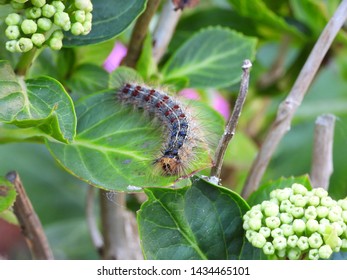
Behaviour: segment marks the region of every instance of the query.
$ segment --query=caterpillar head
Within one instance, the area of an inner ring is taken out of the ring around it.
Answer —
[[[178,156],[176,156],[174,157],[165,155],[159,158],[154,161],[154,164],[158,166],[163,175],[167,176],[171,176],[180,175],[182,172],[182,166],[181,161]]]

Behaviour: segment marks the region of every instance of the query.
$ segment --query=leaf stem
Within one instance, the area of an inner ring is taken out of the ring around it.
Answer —
[[[26,193],[22,183],[19,176],[17,172],[11,171],[5,177],[12,183],[13,183],[17,193],[17,197],[13,207],[15,213],[21,226],[23,234],[24,235],[29,248],[34,259],[40,259],[51,260],[53,259],[53,255],[46,236],[44,232],[40,221]]]
[[[223,135],[219,142],[215,155],[214,166],[212,167],[210,177],[215,177],[219,179],[220,177],[224,156],[229,143],[234,136],[239,117],[240,117],[243,105],[245,101],[248,90],[250,70],[253,64],[248,60],[244,60],[242,67],[243,72],[241,80],[240,89],[233,111],[227,124]]]
[[[145,39],[150,22],[156,11],[160,3],[160,0],[148,0],[146,9],[142,15],[138,19],[134,27],[128,48],[127,54],[122,63],[124,65],[130,67],[135,68],[137,62],[140,56],[142,49],[143,43]]]
[[[241,195],[246,198],[255,190],[258,188],[262,177],[268,165],[273,154],[282,138],[290,128],[291,122],[297,109],[300,105],[310,85],[335,37],[347,19],[347,0],[343,0],[340,4],[332,18],[331,18],[319,37],[306,62],[287,97],[279,106],[276,118],[273,123],[254,161],[246,181]]]
[[[37,55],[37,48],[33,48],[33,49],[27,52],[22,54],[18,63],[17,63],[15,71],[17,75],[21,76],[25,76],[32,63],[36,57]]]

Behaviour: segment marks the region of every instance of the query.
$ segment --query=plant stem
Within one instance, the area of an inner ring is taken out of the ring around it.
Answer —
[[[229,143],[234,136],[239,117],[240,117],[243,105],[245,101],[248,90],[249,80],[249,76],[250,70],[252,66],[251,62],[248,60],[244,60],[242,67],[243,72],[241,80],[240,89],[233,111],[228,122],[224,133],[222,137],[219,142],[215,155],[214,166],[212,167],[210,177],[216,177],[219,179],[220,177],[224,156]]]
[[[17,75],[21,76],[25,76],[27,72],[27,71],[36,57],[37,53],[37,49],[35,48],[33,48],[33,49],[27,52],[22,54],[18,63],[17,64],[15,71]]]
[[[331,45],[339,30],[340,30],[347,18],[347,0],[343,0],[340,4],[335,13],[324,29],[310,54],[306,62],[286,99],[279,106],[276,118],[273,123],[264,141],[252,166],[242,192],[242,196],[246,198],[255,190],[258,188],[262,177],[266,169],[273,154],[282,138],[290,128],[291,121],[297,109],[300,105],[313,79],[319,68],[324,57]]]
[[[323,115],[318,117],[316,121],[313,152],[311,171],[310,177],[311,181],[313,187],[321,187],[327,190],[328,189],[330,177],[333,171],[333,140],[334,136],[335,116],[331,115]]]
[[[171,0],[167,0],[164,6],[163,6],[161,14],[154,32],[153,37],[153,55],[154,61],[158,64],[161,59],[165,53],[170,42],[174,34],[175,29],[178,22],[182,13],[181,9],[175,11],[175,7]]]
[[[145,39],[147,32],[149,24],[157,9],[160,3],[160,0],[149,0],[146,9],[142,15],[138,19],[134,27],[133,31],[128,48],[127,54],[122,63],[124,65],[130,67],[135,68],[137,62],[140,56],[142,49],[143,43]]]
[[[15,213],[21,226],[23,234],[24,235],[29,248],[34,259],[51,260],[53,259],[53,255],[44,232],[40,221],[26,193],[19,176],[17,172],[11,171],[5,176],[9,181],[13,183],[17,193],[17,197],[13,207]]]

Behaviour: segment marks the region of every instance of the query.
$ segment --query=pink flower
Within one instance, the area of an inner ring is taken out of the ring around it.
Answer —
[[[115,70],[120,64],[122,60],[125,56],[127,52],[127,49],[122,43],[118,42],[117,41],[113,49],[107,58],[104,62],[103,67],[107,72],[111,72]]]
[[[230,106],[228,102],[218,91],[212,90],[209,93],[211,106],[217,111],[227,120],[230,114]],[[189,99],[197,100],[201,100],[199,93],[195,90],[191,88],[188,88],[181,90],[178,94],[185,97]]]

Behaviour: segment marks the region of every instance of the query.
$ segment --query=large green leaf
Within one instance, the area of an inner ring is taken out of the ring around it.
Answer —
[[[262,202],[265,200],[269,200],[270,198],[270,192],[276,189],[291,188],[292,184],[296,183],[304,185],[308,190],[311,190],[312,188],[308,175],[304,175],[299,177],[281,178],[275,181],[271,181],[263,185],[258,189],[254,192],[251,195],[247,200],[250,206],[253,206]]]
[[[6,210],[13,205],[14,202],[16,197],[16,192],[14,186],[8,181],[1,177],[0,178],[0,213]]]
[[[237,259],[251,257],[256,257],[251,246],[247,246],[244,236],[244,231],[242,227],[242,217],[249,208],[246,202],[237,194],[225,188],[214,185],[198,177],[194,177],[192,186],[176,190],[172,189],[155,188],[145,189],[148,199],[142,206],[138,213],[139,234],[145,259]]]
[[[204,88],[217,87],[224,87],[232,85],[236,83],[240,80],[242,63],[244,59],[253,59],[255,51],[256,40],[252,38],[246,37],[241,34],[226,28],[217,27],[213,28],[208,28],[201,31],[196,34],[178,49],[164,66],[162,73],[164,82],[168,83],[176,81],[177,79],[188,78],[190,87]]]
[[[118,35],[122,32],[142,13],[146,6],[147,0],[129,0],[125,1],[121,0],[104,0],[102,1],[93,1],[93,13],[92,30],[87,36],[73,36],[70,32],[65,35],[64,42],[64,46],[70,46],[68,47],[84,45],[94,44],[108,40]]]
[[[163,141],[163,130],[160,125],[154,122],[140,110],[134,110],[117,102],[116,95],[117,89],[91,95],[76,104],[77,119],[78,117],[77,135],[73,143],[67,144],[52,142],[47,142],[48,147],[56,159],[71,173],[93,185],[108,189],[120,191],[139,191],[141,187],[165,186],[172,185],[177,178],[176,176],[166,177],[162,176],[155,171],[152,162],[160,153]],[[207,132],[213,135],[221,135],[224,127],[224,122],[220,115],[206,105],[198,103],[190,103],[191,110],[195,110],[197,115],[200,115],[209,120],[212,128]],[[187,174],[211,166],[211,158],[205,147],[200,147],[195,150],[196,159],[191,162]],[[119,84],[120,79],[112,75],[112,86]],[[122,68],[119,72],[124,73],[126,69]]]
[[[268,8],[262,0],[229,0],[233,8],[241,15],[248,18],[251,23],[255,23],[255,25],[258,29],[264,36],[268,36],[273,37],[273,35],[282,36],[283,32],[288,33],[298,38],[303,38],[301,33],[297,29],[290,25],[281,17]]]
[[[76,120],[73,104],[71,99],[59,82],[54,79],[47,77],[42,77],[34,79],[30,79],[25,81],[19,81],[8,63],[4,61],[0,61],[0,121],[7,123],[14,124],[20,127],[36,127],[46,134],[60,141],[69,142],[73,140],[75,134]]]

